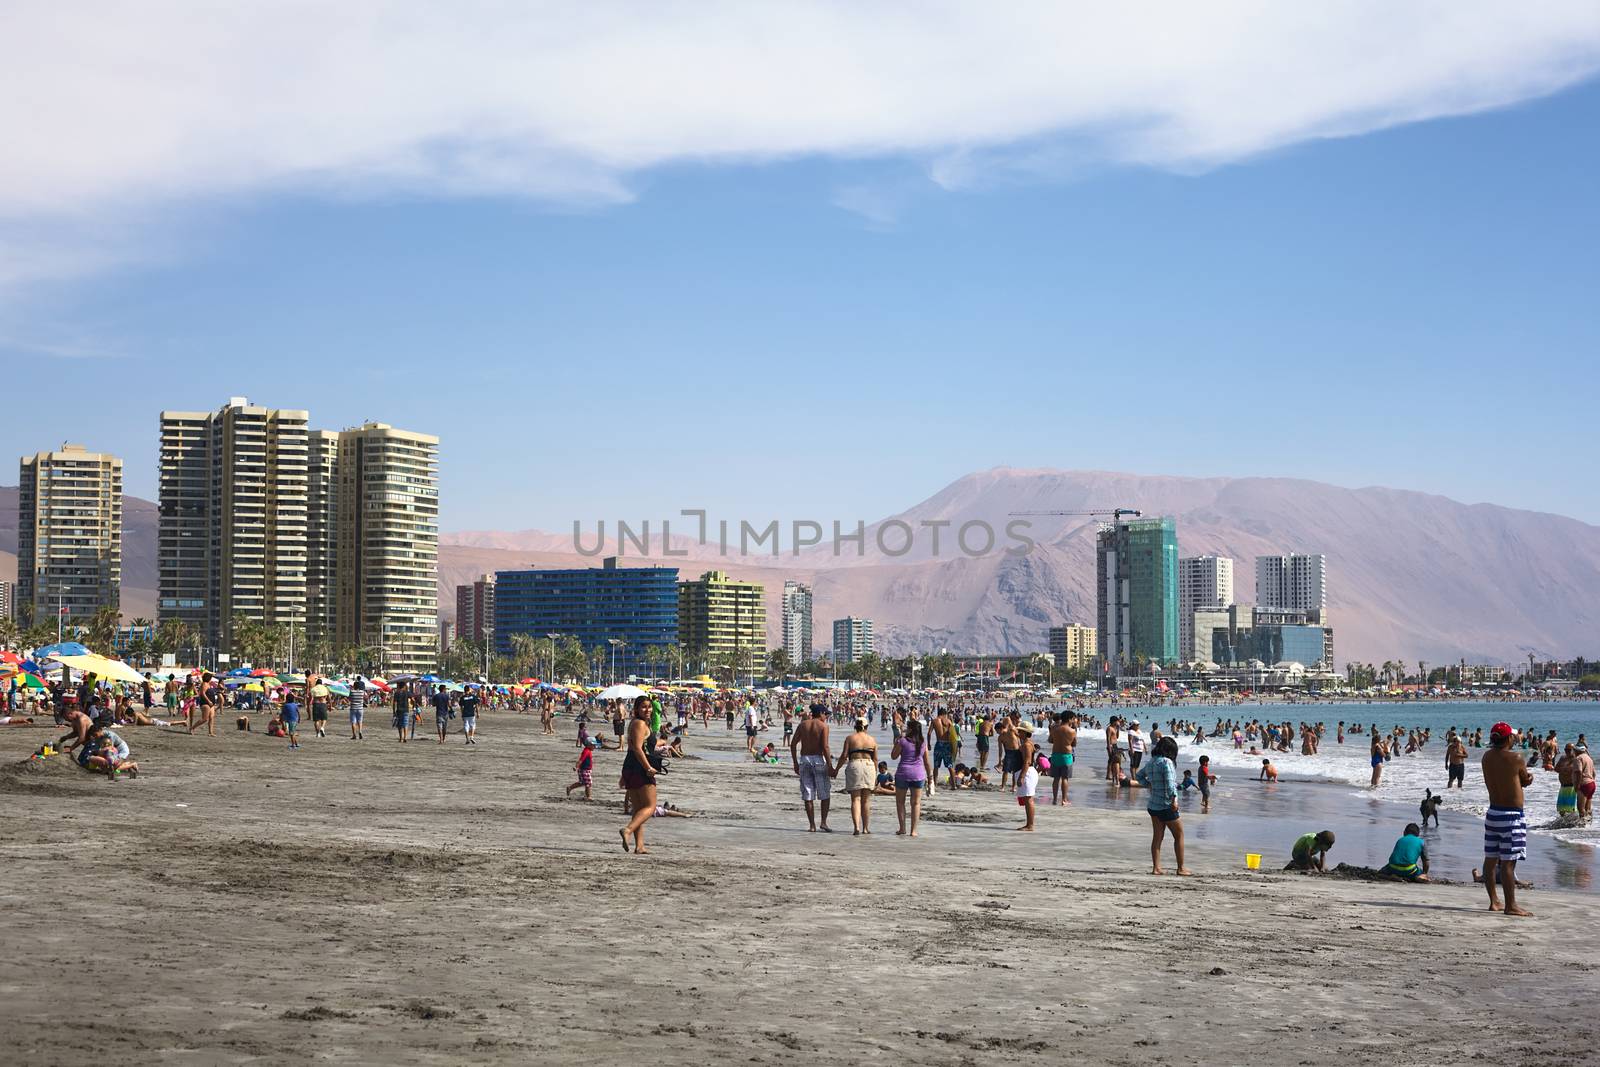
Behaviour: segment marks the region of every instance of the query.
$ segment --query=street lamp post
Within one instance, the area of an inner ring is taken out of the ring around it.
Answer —
[[[617,680],[616,673],[616,655],[618,646],[624,643],[619,639],[606,639],[611,648],[611,683],[615,685]]]
[[[63,639],[63,621],[65,613],[64,598],[67,587],[66,583],[58,583],[58,609],[57,613],[58,625],[58,634],[57,643],[60,644]]]
[[[555,684],[556,664],[556,643],[557,639],[565,635],[558,633],[547,633],[547,638],[550,642],[550,650],[551,654],[550,665],[550,672],[549,676],[546,680],[551,684]]]

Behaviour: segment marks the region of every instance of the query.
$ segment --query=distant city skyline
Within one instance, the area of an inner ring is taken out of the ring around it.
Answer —
[[[151,11],[132,34],[111,15],[93,26],[20,17],[0,56],[31,90],[0,104],[20,138],[0,167],[0,358],[9,370],[71,390],[92,382],[97,405],[87,424],[48,404],[15,405],[4,434],[13,458],[73,441],[124,458],[126,492],[154,500],[159,410],[211,410],[235,394],[273,408],[310,408],[330,427],[380,420],[440,436],[441,529],[568,530],[573,520],[703,507],[731,516],[881,518],[973,471],[1008,465],[1208,477],[1272,476],[1417,490],[1600,522],[1600,502],[1582,493],[1593,437],[1581,382],[1600,347],[1594,173],[1600,163],[1600,25],[1576,8],[1541,8],[1508,21],[1468,8],[1426,33],[1384,4],[1326,13],[1314,23],[1287,9],[1255,13],[1250,34],[1229,33],[1236,11],[1166,15],[1191,51],[1167,55],[1115,15],[939,10],[908,33],[900,14],[831,7],[802,35],[777,6],[728,9],[720,33],[641,13],[622,53],[575,7],[567,24],[613,87],[603,107],[580,84],[525,80],[543,38],[511,14],[416,16],[377,28],[332,11],[282,34],[263,34],[248,11],[206,31]],[[415,36],[439,59],[420,110],[399,77],[353,93],[340,48],[315,49],[315,40],[360,41],[386,73]],[[111,60],[151,36],[194,44],[195,65],[163,69]],[[762,78],[743,70],[749,33],[775,42]],[[445,73],[504,62],[509,75],[484,88]],[[223,99],[242,124],[218,131],[202,99]],[[1252,425],[1251,445],[1195,422]],[[816,51],[857,80],[846,100]],[[306,62],[233,62],[264,49]],[[73,48],[66,34],[93,34],[99,48]],[[1136,416],[1139,433],[1096,432]]]

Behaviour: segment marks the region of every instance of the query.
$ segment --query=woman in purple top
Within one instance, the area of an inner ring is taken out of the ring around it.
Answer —
[[[899,760],[895,775],[896,803],[899,828],[897,835],[907,835],[906,821],[908,794],[910,807],[910,825],[909,836],[915,837],[920,813],[920,805],[926,781],[930,777],[929,752],[924,740],[920,721],[913,718],[908,721],[904,733],[894,746],[894,752]]]

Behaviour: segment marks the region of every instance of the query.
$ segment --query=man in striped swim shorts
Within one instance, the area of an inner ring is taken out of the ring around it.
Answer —
[[[1509,916],[1529,916],[1533,914],[1516,905],[1515,865],[1526,856],[1526,822],[1524,810],[1524,788],[1533,782],[1533,776],[1512,746],[1514,731],[1507,723],[1498,722],[1490,730],[1490,747],[1482,757],[1482,771],[1491,804],[1485,817],[1483,882],[1489,895],[1489,911],[1502,911]],[[1497,896],[1497,876],[1504,893],[1504,907]]]

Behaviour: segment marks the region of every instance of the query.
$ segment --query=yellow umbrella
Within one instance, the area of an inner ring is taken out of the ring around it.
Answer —
[[[144,677],[123,662],[92,653],[86,655],[53,657],[53,662],[61,664],[74,670],[95,674],[98,678],[109,681],[139,684],[144,681]]]

